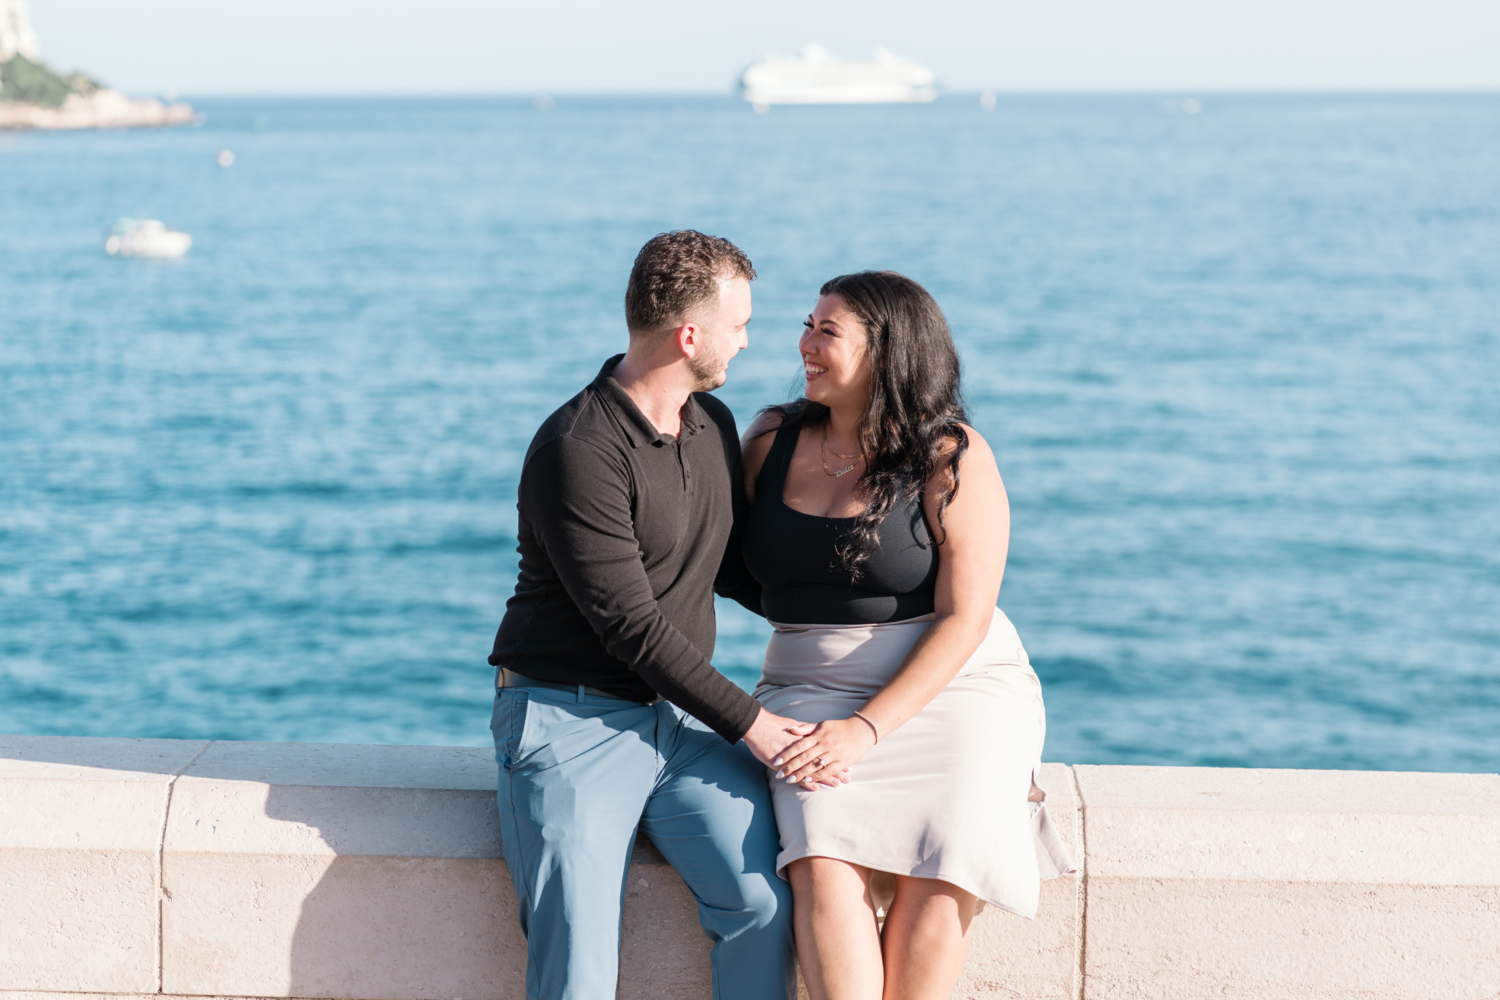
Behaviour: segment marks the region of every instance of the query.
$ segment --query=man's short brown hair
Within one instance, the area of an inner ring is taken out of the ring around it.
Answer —
[[[691,230],[660,233],[647,242],[638,254],[631,272],[625,298],[627,325],[632,334],[655,331],[680,323],[692,308],[717,297],[719,280],[736,277],[754,281],[756,273],[749,258],[728,240]]]

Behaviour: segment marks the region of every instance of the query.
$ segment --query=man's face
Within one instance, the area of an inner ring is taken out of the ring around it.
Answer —
[[[696,381],[695,391],[708,391],[723,385],[726,379],[728,364],[738,352],[748,346],[747,328],[751,317],[751,294],[749,281],[741,277],[720,279],[717,302],[705,303],[700,316],[696,318],[701,341],[698,352],[687,363]]]

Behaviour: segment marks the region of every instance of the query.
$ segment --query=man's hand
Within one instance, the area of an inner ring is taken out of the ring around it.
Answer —
[[[794,719],[774,715],[763,708],[743,738],[748,748],[761,763],[769,766],[779,755],[781,751],[801,737],[811,734],[815,727],[811,724],[801,723]]]

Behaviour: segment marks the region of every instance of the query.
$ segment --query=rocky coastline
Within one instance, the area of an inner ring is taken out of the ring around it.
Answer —
[[[167,103],[154,99],[133,99],[116,90],[101,88],[88,95],[70,94],[59,107],[46,107],[38,104],[0,101],[0,129],[66,130],[104,128],[153,127],[192,124],[198,119],[194,109],[186,103]]]
[[[80,72],[61,75],[41,61],[35,32],[31,27],[25,0],[0,0],[0,129],[64,130],[101,128],[152,127],[191,124],[199,119],[188,104],[133,98],[101,84]]]

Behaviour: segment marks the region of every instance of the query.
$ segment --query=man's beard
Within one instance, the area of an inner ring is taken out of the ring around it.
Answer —
[[[720,357],[714,355],[705,357],[695,357],[688,360],[688,369],[694,378],[694,391],[710,391],[723,385],[726,380],[727,366]]]

